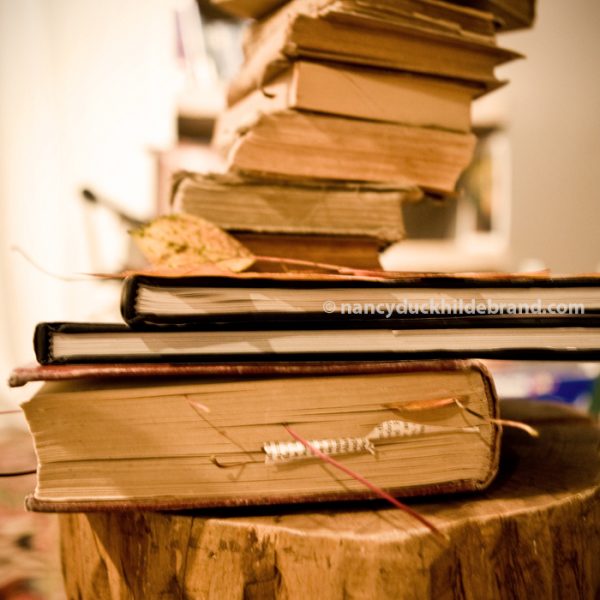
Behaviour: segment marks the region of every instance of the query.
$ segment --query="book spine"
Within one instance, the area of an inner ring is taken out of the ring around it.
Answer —
[[[141,323],[143,324],[143,319],[136,313],[136,298],[139,285],[139,279],[135,276],[130,276],[125,279],[122,289],[120,303],[120,309],[121,315],[126,323],[131,327],[138,325]]]
[[[479,361],[471,361],[468,366],[481,376],[484,384],[486,398],[488,405],[488,414],[491,419],[496,419],[500,418],[500,406],[494,380],[492,375],[486,364]],[[490,423],[493,428],[493,441],[490,449],[489,462],[487,477],[483,480],[476,482],[474,486],[474,490],[482,490],[489,486],[489,485],[495,477],[499,469],[502,432],[502,428],[496,424]]]
[[[52,333],[53,329],[50,323],[41,323],[36,326],[34,333],[33,342],[35,355],[38,362],[43,365],[51,364],[52,360]]]

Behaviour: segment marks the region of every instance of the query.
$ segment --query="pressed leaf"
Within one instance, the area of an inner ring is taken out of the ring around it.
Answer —
[[[241,272],[251,267],[255,260],[254,255],[244,246],[220,228],[206,220],[196,216],[183,214],[162,216],[139,228],[130,232],[138,247],[153,267],[166,270],[173,269],[192,272],[202,265],[213,265],[220,269],[236,272]]]

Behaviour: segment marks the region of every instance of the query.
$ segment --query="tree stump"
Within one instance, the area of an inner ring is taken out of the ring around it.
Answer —
[[[591,599],[600,597],[600,432],[591,421],[562,407],[529,402],[505,402],[503,416],[529,421],[541,431],[539,440],[518,431],[505,431],[500,476],[486,493],[412,501],[411,505],[432,521],[450,538],[446,544],[406,514],[377,502],[312,506],[182,513],[157,513],[141,512],[70,514],[60,516],[63,568],[68,598],[132,599],[184,598],[225,600],[318,599],[466,599],[483,600],[524,598]]]

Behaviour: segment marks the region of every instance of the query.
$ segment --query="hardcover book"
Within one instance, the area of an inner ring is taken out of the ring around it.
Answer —
[[[161,327],[153,329],[132,329],[122,324],[71,323],[43,323],[36,326],[35,339],[36,357],[41,364],[74,364],[84,362],[175,362],[180,363],[297,360],[305,361],[422,359],[427,358],[497,358],[598,360],[600,356],[600,318],[574,316],[525,320],[521,322],[511,318],[456,319],[452,317],[401,321],[385,319],[354,322],[350,326],[327,324],[326,320],[296,323],[281,322],[270,323],[268,328],[259,321],[238,325],[215,322],[207,323],[203,328]]]
[[[284,503],[373,497],[359,481],[314,457],[305,446],[289,435],[291,430],[376,485],[396,495],[407,496],[484,489],[497,471],[500,430],[491,420],[499,414],[492,380],[479,363],[438,361],[419,363],[387,363],[352,366],[347,373],[313,375],[309,372],[285,375],[269,366],[256,367],[253,375],[238,376],[234,364],[228,376],[164,380],[140,379],[127,381],[110,379],[47,383],[23,408],[35,442],[38,459],[38,484],[27,505],[32,510],[71,511],[134,509],[176,509],[212,506]]]
[[[467,133],[326,115],[290,110],[262,115],[254,125],[237,136],[231,145],[222,149],[227,153],[229,169],[255,177],[287,177],[292,181],[310,178],[370,182],[391,182],[397,187],[418,187],[437,194],[453,194],[459,176],[471,161],[475,145],[475,135]],[[216,137],[214,141],[217,145],[222,141]]]
[[[496,46],[492,14],[443,3],[388,0],[376,3],[364,3],[351,0],[292,0],[264,19],[251,25],[247,33],[244,49],[245,62],[229,89],[229,103],[233,104],[254,89],[259,88],[287,68],[290,60],[301,59],[347,63],[443,77],[477,83],[483,90],[495,87],[498,82],[494,75],[494,67],[518,57],[517,53]]]
[[[259,119],[260,114],[271,114],[289,109],[301,110],[377,121],[401,123],[414,126],[431,127],[466,132],[471,130],[470,102],[482,91],[476,86],[454,81],[380,69],[299,60],[293,62],[286,71],[260,88],[250,93],[219,116],[215,137],[221,146],[226,145],[238,132],[248,128]]]
[[[382,316],[393,322],[403,317],[417,321],[428,318],[445,317],[458,321],[461,316],[475,320],[480,317],[529,316],[540,318],[565,315],[570,306],[573,316],[600,315],[600,278],[596,275],[554,277],[511,274],[397,274],[381,272],[381,277],[366,277],[331,275],[240,275],[236,277],[167,277],[133,276],[126,280],[122,295],[122,315],[130,325],[199,324],[215,321],[224,322],[261,321],[265,323],[277,320],[303,322],[317,319],[324,324],[382,320]]]
[[[311,180],[291,181],[242,177],[231,174],[203,174],[181,173],[173,180],[173,209],[206,219],[231,233],[310,235],[339,237],[344,236],[369,237],[379,241],[380,246],[400,240],[404,234],[402,214],[402,203],[420,198],[416,188],[406,189],[393,185]]]

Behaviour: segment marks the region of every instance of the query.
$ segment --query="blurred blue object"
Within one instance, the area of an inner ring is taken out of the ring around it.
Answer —
[[[487,364],[494,378],[498,394],[501,399],[528,398],[565,403],[582,410],[589,411],[595,407],[594,400],[596,391],[599,387],[597,381],[600,374],[600,363],[522,363],[506,361],[489,361]]]
[[[574,378],[572,379],[567,376],[562,380],[559,376],[555,380],[555,384],[554,388],[550,393],[538,395],[538,398],[544,400],[556,400],[570,404],[575,404],[579,405],[584,404],[587,406],[591,400],[591,396],[594,383],[594,378]]]

